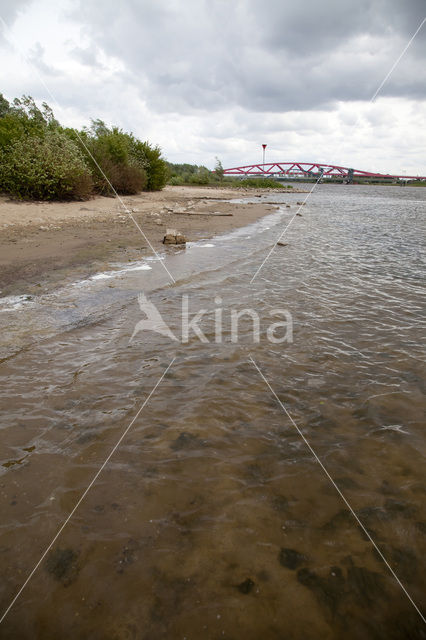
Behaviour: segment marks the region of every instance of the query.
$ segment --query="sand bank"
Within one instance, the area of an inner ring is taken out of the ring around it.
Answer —
[[[163,249],[162,241],[167,227],[177,228],[191,241],[207,238],[251,223],[274,210],[276,206],[260,201],[255,204],[239,204],[226,202],[232,198],[261,196],[269,192],[262,190],[225,189],[213,187],[166,187],[164,191],[121,197],[146,236],[141,235],[118,199],[98,197],[86,202],[54,203],[12,201],[5,197],[0,198],[0,296],[22,293],[38,293],[42,290],[49,290],[70,277],[85,277],[105,268],[111,262],[133,261],[152,253],[149,242],[158,250]],[[295,190],[286,194],[289,203],[295,204]]]

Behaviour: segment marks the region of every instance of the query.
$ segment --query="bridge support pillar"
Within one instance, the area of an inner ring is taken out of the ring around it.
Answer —
[[[349,171],[348,172],[346,182],[348,184],[353,184],[354,171],[355,170],[351,168],[347,170]]]

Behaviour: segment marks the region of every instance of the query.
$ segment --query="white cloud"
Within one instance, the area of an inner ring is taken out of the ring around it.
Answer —
[[[218,155],[225,166],[247,164],[261,160],[261,143],[268,143],[267,160],[321,161],[369,170],[426,174],[423,150],[426,142],[425,84],[425,33],[421,32],[374,104],[368,102],[417,25],[423,6],[415,0],[403,11],[396,0],[364,0],[350,20],[337,0],[320,3],[306,0],[302,9],[290,2],[272,1],[266,10],[253,0],[209,3],[205,0],[142,2],[79,3],[67,1],[42,0],[21,4],[7,14],[12,27],[0,51],[8,74],[3,76],[1,89],[8,99],[26,93],[50,103],[61,123],[80,127],[96,116],[161,145],[168,160],[213,165]],[[58,100],[56,106],[42,82]],[[17,50],[24,50],[26,61],[21,59]]]

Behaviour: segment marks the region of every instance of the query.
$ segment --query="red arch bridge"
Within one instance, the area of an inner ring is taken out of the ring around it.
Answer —
[[[302,177],[309,178],[339,178],[349,182],[353,181],[360,178],[368,179],[403,180],[426,180],[426,176],[418,176],[396,175],[369,172],[356,169],[333,165],[318,163],[292,162],[274,162],[276,163],[255,164],[225,169],[223,175],[258,176],[270,176],[286,178],[298,178]]]

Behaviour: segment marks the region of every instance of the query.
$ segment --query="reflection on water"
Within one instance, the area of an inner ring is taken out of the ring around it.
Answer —
[[[240,231],[165,258],[178,283],[170,287],[158,263],[150,261],[151,271],[123,273],[117,278],[64,289],[59,295],[16,310],[13,328],[2,336],[8,354],[16,344],[25,349],[3,362],[1,475],[2,511],[0,537],[1,603],[4,610],[174,356],[176,361],[2,625],[4,638],[248,638],[378,638],[426,638],[421,618],[384,565],[249,360],[251,354],[419,607],[424,609],[425,578],[420,563],[425,554],[423,395],[423,320],[421,304],[422,243],[426,194],[420,189],[319,186],[285,236],[287,245],[276,249],[251,287],[248,283],[294,209],[281,209],[258,228]],[[141,318],[135,294],[144,289],[178,336],[182,294],[189,294],[191,310],[213,309],[215,296],[220,295],[225,315],[232,308],[254,308],[267,326],[272,308],[287,308],[295,319],[293,344],[252,343],[251,322],[241,323],[240,343],[231,344],[229,328],[224,322],[225,342],[216,345],[211,315],[202,325],[210,343],[203,344],[195,337],[183,346],[155,333],[142,332],[129,344],[135,323]]]

